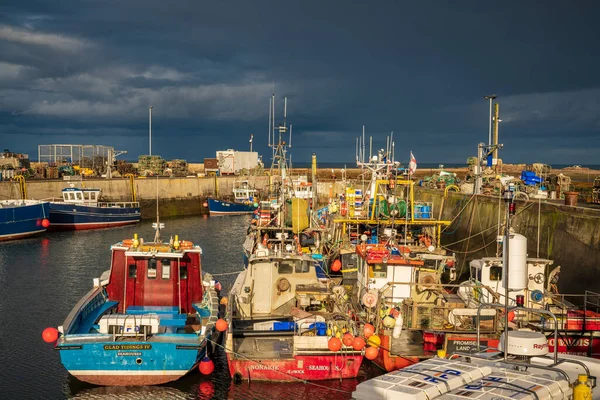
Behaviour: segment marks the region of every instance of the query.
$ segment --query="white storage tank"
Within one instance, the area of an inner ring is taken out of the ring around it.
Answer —
[[[516,290],[522,290],[527,288],[528,284],[527,261],[527,239],[525,236],[518,234],[511,234],[509,241],[508,261],[509,275],[509,289]],[[506,269],[506,242],[503,246],[504,261],[503,276],[503,288],[506,288],[506,273],[504,272]]]

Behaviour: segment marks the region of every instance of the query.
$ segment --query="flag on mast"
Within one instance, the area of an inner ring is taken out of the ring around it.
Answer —
[[[409,171],[410,176],[411,175],[414,174],[417,168],[417,164],[416,159],[411,150],[410,154]]]

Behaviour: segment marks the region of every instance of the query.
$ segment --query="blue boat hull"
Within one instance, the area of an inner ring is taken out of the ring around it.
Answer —
[[[49,230],[73,230],[96,229],[113,227],[136,223],[140,221],[141,217],[140,208],[134,207],[99,207],[61,203],[50,203],[50,226]]]
[[[196,367],[206,353],[206,346],[202,344],[194,345],[172,342],[118,342],[112,341],[112,336],[105,342],[86,343],[79,345],[60,345],[55,348],[60,351],[61,361],[70,374],[82,381],[97,385],[111,386],[156,385],[166,383],[180,378]]]
[[[246,204],[217,200],[210,198],[208,199],[209,211],[209,215],[230,215],[251,214],[256,209],[252,203]]]
[[[42,222],[44,218],[49,218],[49,202],[41,202],[36,204],[30,204],[13,207],[0,207],[0,241],[23,238],[43,232],[47,229],[42,226]]]

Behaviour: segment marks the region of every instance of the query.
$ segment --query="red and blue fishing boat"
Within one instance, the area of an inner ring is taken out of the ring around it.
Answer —
[[[255,203],[257,190],[250,187],[249,182],[246,180],[235,182],[233,191],[234,197],[234,201],[218,200],[219,199],[208,198],[209,215],[232,215],[251,214],[257,209],[258,205]]]
[[[55,349],[59,351],[62,363],[69,373],[81,381],[103,386],[153,385],[166,383],[180,378],[200,363],[207,353],[207,342],[214,339],[214,328],[217,321],[219,301],[212,278],[207,274],[202,278],[201,258],[202,248],[188,241],[180,241],[177,235],[168,243],[162,243],[157,235],[154,242],[147,243],[136,235],[131,239],[127,239],[111,246],[112,257],[111,268],[94,281],[92,289],[78,302],[58,329],[48,327],[43,334],[44,341],[55,342]]]
[[[50,230],[80,230],[106,228],[114,227],[137,223],[141,218],[141,212],[138,202],[100,202],[100,189],[83,188],[70,187],[62,190],[62,197],[61,201],[52,201],[50,204]]]
[[[23,238],[37,234],[46,231],[49,225],[49,203],[35,200],[4,200],[0,202],[0,241]]]

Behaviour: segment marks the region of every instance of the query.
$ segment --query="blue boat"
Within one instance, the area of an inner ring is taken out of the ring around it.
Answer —
[[[53,342],[58,334],[55,349],[59,351],[62,363],[69,373],[78,379],[95,385],[112,386],[148,385],[162,384],[178,379],[197,366],[207,354],[207,342],[216,339],[215,327],[219,312],[219,299],[212,278],[207,274],[202,279],[201,258],[201,248],[189,241],[180,241],[177,235],[171,243],[146,243],[135,235],[133,239],[128,239],[111,246],[112,258],[111,269],[94,280],[93,288],[78,302],[58,329],[48,327],[44,332],[44,341]]]
[[[232,215],[251,214],[257,209],[257,205],[255,205],[256,195],[256,189],[251,188],[248,181],[235,181],[233,190],[234,196],[234,202],[229,201],[219,200],[210,198],[208,200],[209,215]]]
[[[43,232],[47,229],[49,222],[48,218],[50,214],[49,203],[35,200],[4,200],[0,202],[0,241],[23,238]]]
[[[94,189],[69,187],[62,190],[62,202],[50,202],[50,230],[77,230],[107,228],[137,223],[141,218],[141,214],[139,203],[135,202],[100,202],[100,189]]]

